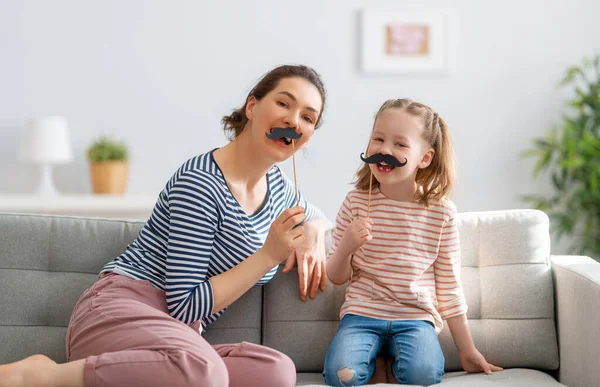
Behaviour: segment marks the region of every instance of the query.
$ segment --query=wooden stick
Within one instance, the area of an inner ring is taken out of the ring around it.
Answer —
[[[368,210],[367,217],[371,216],[370,215],[370,208],[371,196],[372,184],[373,174],[371,170],[370,171],[370,178],[369,185],[368,202]]]
[[[294,144],[295,140],[293,138],[292,140],[292,148],[293,152],[292,156],[293,164],[294,184],[295,190],[295,204],[297,207],[298,203],[298,191],[296,173],[295,154]]]

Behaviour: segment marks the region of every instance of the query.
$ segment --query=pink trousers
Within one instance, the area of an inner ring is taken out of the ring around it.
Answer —
[[[102,277],[90,288],[84,292],[74,309],[67,333],[66,344],[69,361],[85,359],[84,382],[86,387],[183,386],[213,386],[217,387],[236,386],[284,387],[295,386],[296,378],[295,366],[289,357],[271,348],[246,342],[211,346],[199,333],[199,322],[189,326],[169,316],[164,292],[152,286],[148,281],[134,280],[121,275],[110,274]]]

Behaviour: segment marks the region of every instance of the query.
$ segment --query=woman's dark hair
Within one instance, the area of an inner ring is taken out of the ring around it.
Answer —
[[[246,108],[249,98],[253,95],[258,101],[278,86],[280,80],[284,78],[299,77],[311,82],[318,90],[322,99],[322,108],[315,124],[315,129],[319,128],[322,123],[321,119],[325,106],[326,92],[320,76],[315,70],[307,66],[301,65],[283,65],[272,70],[261,78],[261,79],[249,93],[244,104],[241,108],[233,110],[232,114],[222,117],[223,128],[230,139],[237,137],[241,134],[248,120],[245,113]]]

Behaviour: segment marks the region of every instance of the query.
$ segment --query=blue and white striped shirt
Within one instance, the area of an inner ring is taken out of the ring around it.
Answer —
[[[156,287],[165,291],[169,314],[187,324],[200,320],[204,327],[218,318],[225,310],[210,315],[213,308],[213,292],[209,279],[230,269],[252,255],[264,245],[271,224],[284,210],[294,205],[295,193],[294,186],[276,165],[267,174],[268,191],[264,203],[253,215],[246,214],[229,189],[222,173],[213,156],[213,151],[191,158],[181,166],[168,182],[160,194],[151,216],[138,235],[125,252],[106,265],[100,273],[113,272],[136,279],[148,280]],[[307,220],[324,217],[321,211],[307,203],[299,194],[300,203],[306,210]],[[262,285],[268,282],[278,270],[275,266],[256,285]]]

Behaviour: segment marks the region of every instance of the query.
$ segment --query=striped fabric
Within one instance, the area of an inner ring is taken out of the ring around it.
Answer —
[[[209,278],[227,271],[254,253],[264,245],[271,224],[284,210],[293,206],[295,193],[293,185],[276,165],[267,174],[268,191],[264,204],[253,214],[247,216],[229,189],[222,173],[212,156],[214,150],[186,161],[170,179],[160,194],[151,216],[138,235],[125,252],[106,265],[101,272],[115,272],[136,279],[148,280],[156,287],[166,292],[167,304],[171,315],[187,324],[200,320],[203,327],[217,319],[225,310],[210,315],[213,308],[213,293]],[[324,217],[320,211],[306,202],[299,193],[301,205],[306,209],[307,220]],[[264,276],[256,285],[262,285],[268,282],[278,270],[276,266]]]
[[[372,240],[361,247],[352,257],[352,279],[346,291],[345,300],[340,312],[340,318],[348,313],[386,320],[426,320],[432,322],[439,334],[443,326],[442,320],[465,313],[467,308],[460,280],[460,254],[456,208],[452,202],[447,200],[430,203],[428,207],[415,203],[390,200],[377,189],[372,192],[370,217],[373,221]],[[338,213],[330,255],[334,253],[347,227],[353,219],[367,216],[368,192],[353,190],[346,197]]]

